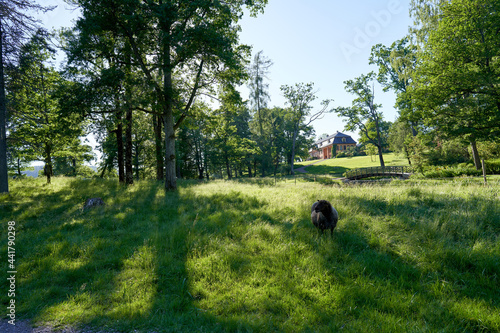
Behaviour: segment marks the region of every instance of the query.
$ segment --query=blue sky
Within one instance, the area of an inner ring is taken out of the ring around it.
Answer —
[[[395,41],[405,36],[411,23],[409,15],[409,0],[354,0],[350,1],[328,0],[270,0],[264,12],[256,18],[246,17],[241,21],[242,31],[239,37],[242,43],[252,45],[254,54],[262,49],[264,55],[273,61],[274,65],[270,69],[269,82],[271,99],[270,106],[283,106],[285,101],[280,92],[280,85],[293,85],[300,82],[313,82],[317,91],[316,109],[319,109],[319,102],[324,99],[334,99],[333,106],[350,106],[354,97],[345,91],[343,82],[374,70],[378,70],[376,66],[369,66],[368,60],[372,46],[379,43],[389,46]],[[313,123],[317,136],[325,133],[332,134],[337,131],[344,131],[344,122],[333,114],[329,114]],[[394,109],[395,97],[393,93],[383,93],[380,87],[375,86],[375,103],[381,104],[385,120],[395,121],[397,113]],[[352,135],[357,141],[358,133],[344,132]]]
[[[320,101],[324,99],[334,99],[332,106],[350,106],[354,96],[344,91],[344,81],[378,69],[368,64],[368,59],[372,45],[379,43],[389,46],[395,41],[405,36],[411,23],[408,10],[409,0],[354,0],[350,1],[330,0],[269,0],[264,13],[255,18],[245,16],[240,22],[241,27],[240,42],[252,46],[253,54],[260,51],[274,63],[270,70],[269,81],[271,99],[269,106],[285,106],[285,101],[280,92],[280,85],[313,82],[317,91],[318,98],[314,104],[314,111],[320,107]],[[47,28],[69,26],[78,13],[69,11],[69,6],[61,0],[39,0],[39,3],[59,5],[55,10],[39,17]],[[333,114],[329,114],[313,123],[317,136],[325,133],[332,134],[338,130],[352,135],[356,141],[359,133],[344,132],[344,122]],[[391,93],[385,93],[376,85],[375,102],[381,105],[385,120],[395,121],[397,113],[394,109],[395,96]],[[244,98],[248,98],[248,89],[242,86],[241,91]]]

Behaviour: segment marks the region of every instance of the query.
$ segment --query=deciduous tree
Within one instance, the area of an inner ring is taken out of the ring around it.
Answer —
[[[280,88],[287,101],[286,104],[290,108],[291,116],[291,122],[293,125],[293,130],[290,165],[291,167],[291,174],[294,174],[294,162],[296,150],[296,141],[300,131],[303,127],[303,125],[308,126],[314,121],[321,118],[329,110],[327,110],[331,100],[323,100],[321,103],[322,106],[320,110],[311,115],[311,109],[313,108],[311,104],[316,98],[316,94],[313,90],[314,83],[308,83],[306,84],[300,83],[293,86],[284,85]]]
[[[382,138],[381,126],[383,119],[383,114],[379,109],[382,105],[374,103],[374,92],[371,85],[375,79],[375,73],[371,72],[366,75],[362,75],[354,80],[348,80],[344,82],[346,91],[357,96],[353,101],[351,107],[339,107],[334,110],[339,116],[347,118],[346,123],[345,130],[350,131],[360,130],[366,136],[367,142],[371,143],[377,147],[381,166],[384,167],[383,150],[384,144]],[[375,132],[369,130],[367,126],[371,122],[375,128]]]
[[[497,137],[500,133],[500,67],[497,62],[500,55],[500,36],[498,32],[498,23],[500,19],[500,1],[474,0],[458,0],[451,2],[445,2],[440,7],[439,23],[436,29],[430,32],[422,53],[421,59],[415,75],[415,82],[412,94],[415,103],[423,114],[427,125],[437,130],[444,136],[451,138],[460,137],[469,140],[476,157],[475,140]],[[478,158],[474,158],[478,167]]]
[[[153,93],[164,122],[163,127],[165,134],[165,189],[170,190],[176,189],[175,132],[188,115],[196,97],[203,89],[207,93],[215,81],[238,81],[244,78],[244,58],[248,53],[248,47],[238,45],[238,20],[242,17],[244,5],[254,14],[262,10],[267,1],[263,0],[250,1],[246,0],[214,1],[210,0],[193,1],[179,0],[153,0],[149,1],[129,0],[72,0],[82,8],[82,17],[77,23],[78,30],[103,31],[125,40],[131,49],[130,63],[142,72],[142,77]]]
[[[43,6],[31,0],[4,0],[0,2],[0,193],[8,192],[7,146],[6,125],[7,112],[6,107],[4,69],[5,61],[13,59],[21,46],[27,35],[34,33],[38,27],[37,22],[34,18],[26,13],[29,11],[47,11],[53,8]]]

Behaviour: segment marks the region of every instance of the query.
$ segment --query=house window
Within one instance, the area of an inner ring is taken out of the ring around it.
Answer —
[[[346,142],[346,138],[342,138],[342,142]]]

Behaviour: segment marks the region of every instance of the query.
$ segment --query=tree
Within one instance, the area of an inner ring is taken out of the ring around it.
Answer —
[[[40,29],[27,44],[22,46],[18,61],[18,66],[11,68],[12,73],[8,88],[9,98],[9,122],[14,124],[11,134],[11,139],[31,148],[37,158],[42,158],[45,163],[44,173],[47,178],[47,183],[50,183],[53,172],[53,158],[59,152],[63,152],[67,146],[74,146],[74,140],[83,134],[80,115],[67,113],[61,107],[61,102],[64,98],[65,86],[71,84],[64,80],[60,74],[51,67],[46,65],[47,60],[51,58],[55,51],[48,47],[46,33]]]
[[[360,130],[366,137],[368,142],[373,144],[377,147],[381,166],[385,167],[383,156],[383,145],[381,126],[383,119],[383,114],[378,110],[382,105],[374,103],[374,93],[370,85],[375,80],[375,73],[371,72],[366,75],[362,75],[354,80],[350,80],[344,81],[346,91],[357,96],[353,101],[351,107],[339,107],[334,110],[339,116],[347,118],[347,123],[344,130],[351,131]],[[375,127],[375,132],[370,131],[366,124],[372,123]]]
[[[250,1],[244,0],[219,1],[205,0],[198,1],[172,0],[142,1],[136,0],[72,0],[82,8],[83,17],[77,22],[77,29],[81,32],[80,36],[91,36],[95,33],[107,33],[124,41],[130,48],[130,57],[127,61],[139,70],[145,83],[153,92],[156,104],[163,119],[163,128],[165,135],[165,189],[170,190],[176,189],[176,164],[175,143],[176,131],[189,113],[197,95],[203,91],[210,94],[210,87],[216,82],[229,81],[236,82],[242,80],[244,75],[244,56],[248,54],[248,47],[238,45],[238,34],[239,28],[236,24],[243,14],[243,5],[247,7],[253,16],[262,10],[267,1],[263,0]],[[80,39],[82,43],[89,41]]]
[[[294,162],[296,150],[296,141],[302,126],[302,125],[309,126],[314,121],[321,118],[327,110],[329,104],[332,100],[325,100],[321,102],[322,107],[321,110],[311,115],[308,121],[306,123],[306,117],[308,117],[312,108],[311,103],[317,98],[313,89],[313,83],[304,84],[300,83],[294,86],[282,85],[280,88],[284,96],[287,100],[287,104],[290,108],[291,114],[291,121],[293,125],[293,132],[290,163],[291,167],[291,174],[294,174]]]
[[[367,143],[364,148],[365,152],[369,155],[372,162],[374,161],[373,158],[377,153],[378,151],[377,147],[371,143]],[[375,159],[376,161],[376,158]]]
[[[359,143],[362,144],[369,143],[371,142],[370,138],[373,138],[377,136],[377,128],[374,121],[369,121],[365,123],[366,131],[362,129],[359,133]],[[380,120],[378,127],[380,133],[381,139],[381,143],[384,150],[389,146],[388,142],[389,134],[392,123],[388,121]]]
[[[7,146],[6,125],[7,112],[6,105],[4,69],[5,62],[13,58],[25,39],[26,35],[33,32],[37,29],[37,21],[31,16],[24,13],[27,11],[47,11],[53,9],[49,7],[44,7],[31,0],[5,0],[0,2],[0,193],[8,192]]]
[[[249,69],[249,77],[250,99],[251,106],[255,111],[257,115],[257,119],[259,124],[260,134],[262,137],[262,119],[261,110],[267,107],[267,103],[270,98],[268,91],[269,85],[263,82],[268,78],[269,68],[274,64],[271,60],[262,55],[263,51],[260,51],[255,55],[253,63]]]
[[[439,23],[436,29],[430,32],[421,57],[421,61],[416,71],[414,87],[412,93],[415,103],[423,114],[427,125],[439,131],[443,135],[453,139],[459,137],[469,140],[475,156],[476,167],[480,167],[475,146],[476,140],[497,137],[500,133],[500,69],[498,65],[498,58],[500,54],[500,36],[498,32],[498,23],[500,19],[500,1],[475,0],[471,1],[457,0],[449,3],[445,1],[440,7]]]
[[[417,135],[416,129],[419,118],[415,113],[409,89],[412,83],[412,76],[417,64],[417,49],[415,45],[411,44],[408,37],[403,38],[403,39],[396,41],[389,47],[379,44],[372,47],[369,60],[369,64],[376,64],[379,69],[377,80],[382,86],[384,92],[391,90],[395,92],[397,96],[395,106],[399,112],[403,119],[407,120],[411,127],[413,136]]]
[[[410,156],[410,145],[412,138],[412,131],[409,125],[404,121],[402,121],[400,116],[392,125],[389,130],[388,141],[389,146],[392,151],[403,154],[407,159],[410,165],[412,164]]]
[[[254,57],[254,61],[248,70],[249,78],[248,86],[250,90],[249,100],[251,108],[254,114],[254,120],[256,127],[253,132],[255,141],[257,142],[261,152],[258,156],[261,169],[261,175],[264,176],[271,163],[271,158],[269,141],[267,141],[267,136],[264,132],[264,126],[265,119],[270,110],[267,108],[267,104],[270,98],[268,91],[269,85],[263,80],[268,79],[269,69],[273,64],[271,60],[262,55],[263,51],[259,51]]]
[[[410,15],[413,19],[413,26],[410,27],[410,34],[414,37],[414,41],[419,45],[425,44],[431,32],[436,29],[439,23],[441,6],[445,3],[451,0],[410,0]]]

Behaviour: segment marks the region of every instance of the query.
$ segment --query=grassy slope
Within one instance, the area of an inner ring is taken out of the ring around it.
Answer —
[[[305,168],[308,174],[319,174],[324,175],[328,174],[340,177],[345,171],[356,168],[360,168],[376,166],[381,166],[378,157],[362,156],[347,158],[338,158],[325,160]],[[399,166],[408,165],[408,160],[393,153],[384,154],[384,161],[387,166],[395,165]],[[297,167],[311,164],[318,161],[305,161],[296,163]]]
[[[322,186],[316,183],[279,183],[275,186],[235,182],[183,183],[177,193],[165,193],[160,182],[142,182],[128,189],[118,186],[112,181],[91,181],[56,178],[51,186],[42,185],[44,180],[12,181],[10,196],[0,197],[1,253],[6,254],[6,221],[16,220],[17,316],[55,324],[92,325],[104,329],[179,332],[250,331],[303,331],[454,332],[499,331],[500,283],[500,185],[497,180],[486,187],[465,179],[448,182],[429,182],[423,185],[408,182],[365,186]],[[341,219],[332,240],[326,235],[320,237],[310,222],[310,206],[318,198],[329,199],[339,212]],[[81,208],[85,198],[102,196],[107,206],[83,212]],[[0,297],[4,310],[8,300],[5,291]],[[1,279],[0,290],[8,290],[6,279]],[[5,258],[1,270],[7,271]]]

